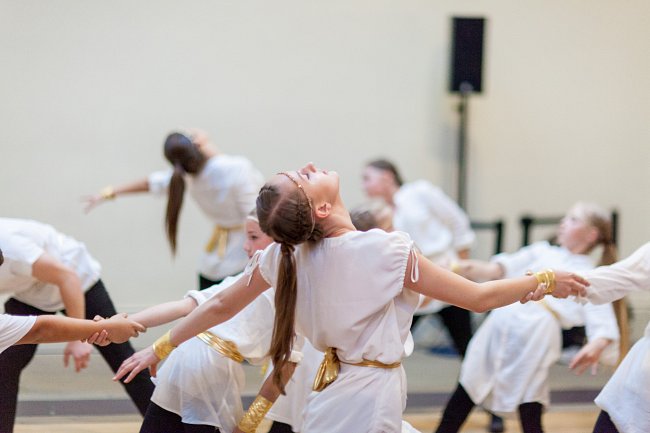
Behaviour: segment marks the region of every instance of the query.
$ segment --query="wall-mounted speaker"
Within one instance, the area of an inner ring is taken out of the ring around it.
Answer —
[[[450,84],[450,92],[468,92],[481,93],[482,87],[483,47],[485,20],[484,18],[466,18],[454,17],[452,25],[452,50]]]

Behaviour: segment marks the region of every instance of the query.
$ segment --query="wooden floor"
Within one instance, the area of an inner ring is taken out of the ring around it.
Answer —
[[[92,417],[40,417],[20,418],[15,429],[15,433],[137,433],[140,425],[140,420],[138,416],[128,415],[128,416]],[[584,408],[574,408],[554,409],[544,415],[544,425],[546,433],[591,433],[595,421],[598,414],[594,407]],[[439,418],[439,413],[434,414],[406,414],[405,419],[423,433],[431,433],[436,426]],[[462,433],[485,433],[488,417],[483,413],[475,411],[463,428]],[[517,421],[513,420],[506,420],[506,433],[521,433]],[[266,430],[260,428],[260,433]]]

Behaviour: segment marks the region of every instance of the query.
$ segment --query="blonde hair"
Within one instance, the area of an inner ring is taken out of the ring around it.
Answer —
[[[601,244],[603,248],[598,266],[605,266],[616,262],[618,259],[617,249],[614,241],[614,237],[611,214],[599,206],[593,203],[579,202],[573,206],[590,225],[597,229],[599,236],[592,247],[592,249]],[[623,298],[612,303],[620,333],[619,348],[619,359],[617,365],[621,362],[629,350],[630,346],[630,334],[628,313],[626,300]]]

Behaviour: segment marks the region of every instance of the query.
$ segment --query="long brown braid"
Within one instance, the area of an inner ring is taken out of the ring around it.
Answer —
[[[291,353],[294,335],[295,312],[297,297],[297,284],[296,263],[294,253],[295,246],[307,241],[316,241],[322,237],[322,232],[315,220],[310,201],[303,189],[298,187],[282,194],[276,186],[267,183],[260,191],[257,200],[257,213],[261,230],[281,245],[281,256],[276,287],[275,302],[276,312],[272,340],[269,352],[274,365],[273,382],[284,393],[284,387],[281,380],[281,371],[288,362]]]

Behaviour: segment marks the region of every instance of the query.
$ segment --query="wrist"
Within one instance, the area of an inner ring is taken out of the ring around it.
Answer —
[[[241,421],[239,422],[238,427],[243,433],[255,433],[259,425],[273,404],[272,402],[261,395],[258,395],[245,414]]]
[[[170,337],[170,330],[152,344],[152,349],[154,353],[160,360],[163,360],[177,347],[171,344]]]
[[[100,191],[100,196],[101,196],[103,200],[112,200],[116,198],[116,193],[113,187],[114,186],[109,185],[105,187]]]

